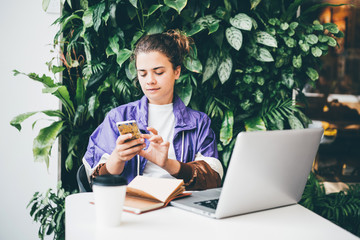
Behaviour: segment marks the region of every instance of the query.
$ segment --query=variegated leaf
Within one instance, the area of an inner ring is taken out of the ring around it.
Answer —
[[[213,25],[220,22],[220,20],[215,18],[213,15],[207,15],[205,16],[204,16],[196,20],[195,24],[208,27],[209,26]]]
[[[229,27],[228,29],[227,27],[225,34],[228,41],[231,46],[237,50],[238,50],[241,48],[243,40],[243,38],[242,34],[240,30],[234,27]]]
[[[218,75],[221,82],[223,85],[230,77],[233,65],[232,59],[230,55],[227,56],[227,57],[222,60],[217,70]]]
[[[273,36],[266,32],[262,31],[258,31],[255,36],[256,36],[256,42],[257,42],[266,46],[273,47],[277,47],[277,42],[275,38]]]
[[[239,29],[244,30],[250,31],[252,27],[252,19],[247,15],[243,13],[239,13],[229,20],[230,24],[235,27]]]
[[[259,61],[264,62],[273,62],[274,60],[271,54],[268,50],[264,48],[260,48],[259,50],[259,54],[254,57]]]
[[[214,51],[210,51],[209,54],[209,56],[206,61],[205,68],[203,75],[202,81],[203,83],[210,79],[212,75],[216,72],[219,62],[219,58],[218,54],[213,52]]]

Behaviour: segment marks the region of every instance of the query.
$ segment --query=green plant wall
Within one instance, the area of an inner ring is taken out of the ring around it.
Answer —
[[[60,45],[60,54],[61,66],[57,66],[53,60],[48,63],[50,70],[54,73],[62,72],[62,84],[47,76],[39,76],[34,73],[27,74],[31,79],[41,82],[45,88],[43,92],[52,94],[61,100],[63,107],[61,111],[42,111],[51,118],[58,117],[49,127],[41,130],[38,137],[34,141],[34,159],[48,163],[50,150],[57,136],[61,137],[64,186],[69,178],[73,179],[86,148],[89,135],[101,122],[109,109],[140,98],[142,94],[136,80],[136,72],[135,63],[131,56],[137,41],[146,34],[158,33],[171,29],[180,29],[194,40],[191,53],[185,59],[181,77],[176,84],[176,92],[189,107],[206,113],[212,118],[212,127],[216,133],[221,161],[227,166],[236,135],[241,131],[266,130],[306,127],[309,121],[298,106],[302,99],[302,90],[306,84],[314,84],[318,77],[319,58],[327,53],[329,48],[337,46],[336,37],[343,37],[336,25],[331,23],[322,24],[314,20],[311,13],[324,5],[305,0],[284,1],[254,0],[246,1],[226,0],[222,1],[200,0],[74,0],[68,0],[64,2],[62,15],[54,24],[60,24],[60,30],[54,38],[54,45]],[[20,130],[22,121],[36,112],[16,116],[11,123]],[[48,1],[44,0],[42,6],[46,9]],[[302,14],[297,15],[299,7]]]

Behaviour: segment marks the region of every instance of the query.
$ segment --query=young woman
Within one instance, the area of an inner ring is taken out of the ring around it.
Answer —
[[[172,177],[184,180],[185,185],[187,190],[198,190],[219,187],[223,173],[222,165],[218,159],[217,146],[214,133],[210,127],[211,120],[206,114],[188,108],[174,92],[175,81],[179,78],[184,57],[189,51],[189,39],[178,31],[173,30],[163,33],[144,36],[137,44],[134,54],[137,71],[137,77],[144,95],[140,100],[123,105],[111,110],[99,126],[90,137],[88,148],[83,160],[88,174],[91,178],[104,174],[121,174],[130,182],[135,176],[140,175],[159,177]],[[128,141],[132,134],[120,135],[115,122],[136,120],[140,130],[143,133],[139,139]]]

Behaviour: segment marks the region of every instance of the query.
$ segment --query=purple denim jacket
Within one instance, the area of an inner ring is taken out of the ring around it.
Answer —
[[[181,99],[175,95],[173,101],[173,110],[175,118],[175,125],[173,143],[176,156],[179,162],[182,155],[184,163],[194,161],[196,153],[200,153],[204,156],[218,158],[217,146],[214,132],[210,129],[211,119],[204,113],[193,110],[185,106]],[[119,132],[116,126],[116,122],[131,120],[136,120],[140,130],[143,133],[150,133],[146,130],[148,121],[148,100],[145,95],[139,100],[120,106],[111,110],[106,116],[104,120],[92,134],[90,137],[88,146],[84,158],[93,169],[99,162],[102,156],[106,153],[110,155],[115,147],[116,140],[119,136]],[[130,182],[137,174],[137,157],[126,162],[122,175]],[[143,173],[147,160],[140,156],[140,176]],[[145,139],[147,147],[149,142]]]

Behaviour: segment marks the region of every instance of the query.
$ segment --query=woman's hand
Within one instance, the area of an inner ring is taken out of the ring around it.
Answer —
[[[146,129],[152,133],[152,135],[148,134],[142,134],[142,137],[148,139],[150,143],[148,148],[145,150],[141,150],[139,154],[139,155],[143,157],[164,169],[170,173],[170,174],[174,174],[178,172],[180,169],[180,164],[177,160],[168,159],[168,151],[170,146],[169,142],[163,140],[161,136],[159,136],[157,130],[151,127],[149,127]]]
[[[157,130],[151,127],[146,128],[153,134],[142,134],[142,137],[148,139],[150,143],[148,148],[145,150],[140,151],[140,155],[148,160],[161,167],[164,168],[168,159],[168,151],[170,144],[169,142],[163,140],[161,136],[159,136]]]
[[[126,161],[128,161],[138,154],[140,153],[140,152],[146,145],[144,142],[144,138],[140,137],[139,139],[130,140],[132,136],[132,134],[128,134],[124,135],[121,135],[117,138],[116,143],[116,145],[107,162],[106,163],[106,167],[110,174],[120,174],[123,170]]]

